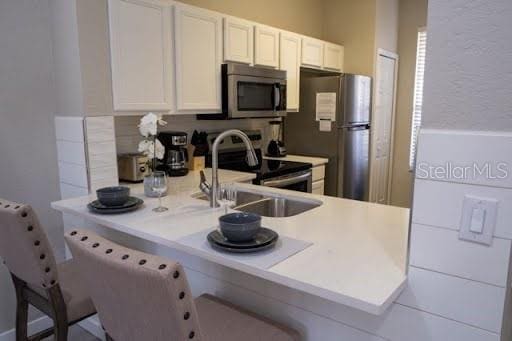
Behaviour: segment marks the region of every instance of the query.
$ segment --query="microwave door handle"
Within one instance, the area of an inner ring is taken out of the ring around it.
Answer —
[[[281,98],[280,85],[281,84],[277,83],[274,86],[274,111],[276,111],[279,107],[281,102]]]

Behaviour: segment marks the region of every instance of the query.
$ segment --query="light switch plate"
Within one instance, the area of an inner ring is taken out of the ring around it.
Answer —
[[[478,197],[470,195],[466,195],[464,199],[462,213],[459,235],[459,239],[487,245],[491,245],[495,228],[498,202],[496,199]]]

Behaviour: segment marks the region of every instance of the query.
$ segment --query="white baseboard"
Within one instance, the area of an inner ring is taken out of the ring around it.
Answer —
[[[33,334],[46,329],[53,325],[53,321],[47,316],[43,316],[28,323],[28,331],[29,335]],[[16,341],[15,328],[4,332],[0,334],[0,341]]]

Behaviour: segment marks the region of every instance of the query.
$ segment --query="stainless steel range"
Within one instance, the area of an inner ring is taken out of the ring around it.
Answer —
[[[246,150],[245,146],[240,138],[236,136],[231,136],[225,139],[219,146],[219,168],[244,172],[248,172],[256,174],[256,179],[253,180],[253,184],[311,193],[312,177],[312,165],[308,163],[262,159],[262,134],[258,131],[244,131],[252,142],[258,158],[259,162],[257,166],[253,167],[248,166],[245,160],[246,156]],[[221,133],[208,133],[208,140],[211,153],[213,141]],[[206,159],[207,166],[211,168],[211,154],[209,154]]]

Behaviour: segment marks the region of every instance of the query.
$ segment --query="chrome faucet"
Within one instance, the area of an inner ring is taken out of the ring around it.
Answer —
[[[258,165],[258,159],[252,143],[246,134],[239,130],[235,129],[224,131],[224,132],[217,136],[212,147],[212,181],[211,186],[207,181],[203,171],[200,172],[201,180],[199,187],[202,192],[210,198],[210,207],[214,208],[219,207],[218,200],[219,189],[218,176],[218,148],[223,139],[229,136],[235,135],[242,139],[246,147],[246,161],[248,165],[252,167]]]

